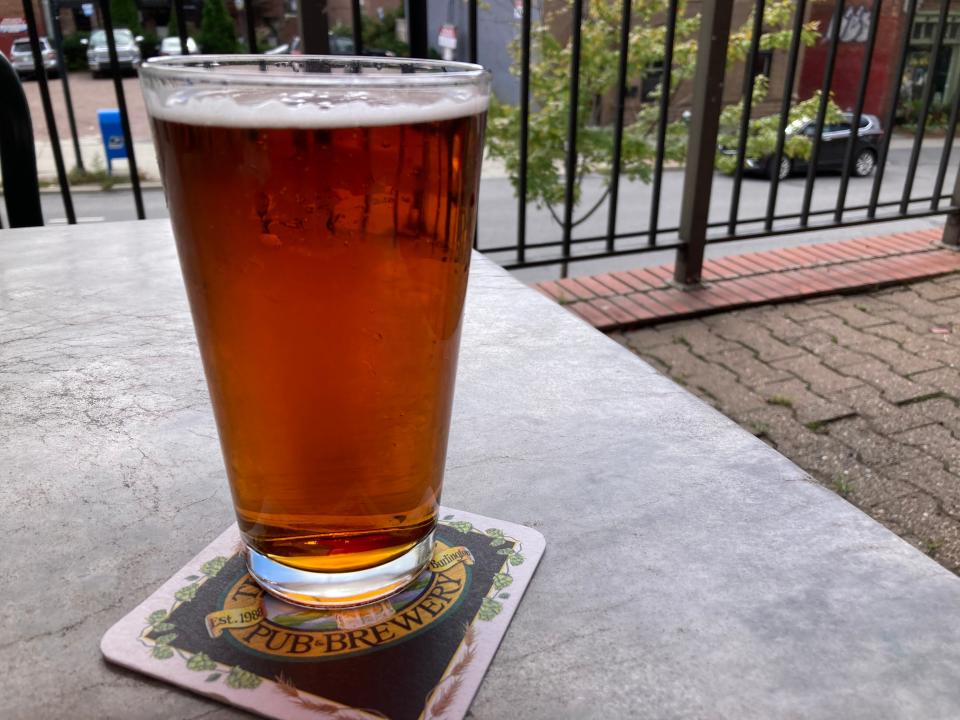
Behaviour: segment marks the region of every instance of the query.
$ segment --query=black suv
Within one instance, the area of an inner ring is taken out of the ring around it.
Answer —
[[[866,177],[872,174],[875,169],[883,133],[879,119],[873,115],[863,114],[860,119],[859,129],[852,158],[851,173],[858,177]],[[822,131],[817,166],[817,170],[842,170],[848,141],[851,135],[852,113],[843,113],[841,122],[825,124]],[[808,161],[804,159],[782,157],[778,172],[779,178],[784,179],[794,172],[808,169]],[[773,157],[768,156],[763,158],[745,160],[745,169],[762,173],[772,178],[775,170]],[[811,120],[803,120],[792,123],[786,130],[787,135],[802,134],[812,139],[815,132],[815,122]]]

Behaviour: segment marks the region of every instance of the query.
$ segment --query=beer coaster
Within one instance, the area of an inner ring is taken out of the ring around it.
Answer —
[[[139,606],[107,631],[100,644],[107,660],[269,718],[358,720],[362,718],[461,719],[475,694],[544,551],[545,539],[535,529],[442,507],[433,560],[411,587],[380,603],[349,611],[318,611],[289,605],[265,593],[247,574],[236,524],[227,530]]]

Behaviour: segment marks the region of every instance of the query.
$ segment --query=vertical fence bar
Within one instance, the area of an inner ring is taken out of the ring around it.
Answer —
[[[958,119],[958,110],[960,110],[960,88],[958,88],[955,96],[952,105],[944,147],[935,183],[931,205],[931,210],[938,210],[953,143],[957,129]]]
[[[652,182],[651,206],[649,221],[648,246],[655,246],[659,223],[660,199],[661,195],[666,135],[672,79],[673,54],[678,10],[678,0],[669,0],[665,36],[664,58],[659,103],[659,113],[656,140],[656,152]]]
[[[940,51],[947,22],[950,0],[941,0],[940,5],[938,19],[931,48],[921,103],[922,107],[916,130],[903,191],[899,208],[900,214],[905,214],[908,209],[926,126],[927,118],[933,95],[934,84]]]
[[[63,39],[59,16],[59,6],[55,3],[51,3],[51,21],[53,28],[54,40],[56,48],[56,54],[58,73],[61,82],[73,147],[75,155],[75,164],[78,169],[84,170],[83,160],[79,142],[66,64],[63,53]]]
[[[842,173],[834,216],[834,221],[839,224],[842,219],[851,170],[859,134],[860,125],[874,52],[878,25],[882,7],[882,0],[874,0],[867,41],[865,47],[865,56],[854,108],[851,120],[851,133],[845,148]]]
[[[739,209],[743,172],[752,106],[754,83],[754,69],[762,31],[765,4],[764,0],[757,0],[754,12],[751,40],[744,70],[743,97],[733,184],[730,213],[728,224],[728,231],[731,235],[735,234]]]
[[[184,5],[184,0],[174,0],[173,4],[177,19],[178,35],[180,41],[181,55],[189,55],[188,40],[188,36]]]
[[[955,248],[960,248],[960,168],[958,168],[951,199],[951,210],[948,212],[942,238],[942,242],[946,245]]]
[[[626,90],[631,12],[631,0],[623,0],[619,55],[617,97],[613,153],[610,186],[606,247],[608,252],[614,251],[617,216],[623,129],[624,123],[624,110]]]
[[[60,145],[58,132],[52,106],[45,68],[40,48],[32,0],[23,0],[24,16],[26,20],[33,59],[35,76],[39,87],[44,114],[55,162],[61,195],[64,206],[66,218],[69,224],[76,224],[76,218]]]
[[[253,0],[244,0],[244,13],[246,37],[248,53],[255,54],[259,53],[256,36],[254,11],[253,4]]]
[[[474,64],[478,62],[478,0],[468,0],[468,7],[469,37],[469,52],[468,61]]]
[[[907,5],[906,10],[907,16],[898,51],[898,60],[896,70],[891,80],[890,104],[884,120],[884,132],[878,158],[877,166],[866,216],[871,219],[875,218],[882,183],[896,116],[903,74],[905,71],[910,39],[912,32],[916,9],[919,0],[906,0]]]
[[[305,54],[329,54],[329,26],[327,14],[327,0],[298,0],[300,13],[300,27],[303,44],[303,50]],[[418,3],[410,2],[411,7]]]
[[[478,21],[477,12],[477,0],[469,0],[468,5],[469,41],[469,48],[468,61],[472,63],[477,63],[478,54],[477,33],[477,25]],[[479,248],[479,218],[475,226],[473,242],[473,248]]]
[[[428,54],[427,33],[427,3],[416,0],[411,0],[408,4],[408,29],[411,57],[416,58],[427,58]]]
[[[693,102],[687,163],[684,181],[679,234],[682,245],[677,249],[674,280],[681,285],[694,285],[700,283],[705,248],[720,115],[722,102],[727,49],[732,16],[733,0],[716,0],[703,3],[693,87]]]
[[[521,27],[521,67],[520,90],[520,125],[518,183],[517,194],[518,198],[517,253],[517,263],[525,262],[526,229],[528,136],[529,110],[530,56],[531,34],[531,0],[523,0]]]
[[[788,54],[784,91],[781,103],[780,115],[775,152],[770,162],[771,174],[771,182],[764,225],[766,231],[771,231],[776,210],[777,198],[780,180],[780,167],[783,159],[784,147],[791,105],[803,25],[806,8],[806,0],[798,0],[795,13],[790,46]]]
[[[138,171],[135,156],[135,152],[120,71],[110,7],[110,0],[100,0],[100,7],[107,41],[112,75],[117,100],[125,146],[127,150],[128,165],[135,203],[137,218],[143,220],[145,215]]]
[[[362,13],[360,0],[351,0],[351,22],[352,36],[354,47],[354,55],[363,55]]]
[[[805,227],[808,223],[815,179],[821,144],[821,138],[827,109],[830,98],[830,93],[839,43],[839,36],[844,0],[835,0],[835,7],[830,26],[830,44],[826,66],[824,72],[821,90],[821,97],[814,129],[814,135],[805,184],[800,220],[800,224]]]
[[[571,32],[572,38],[571,76],[568,102],[569,106],[565,171],[565,194],[562,236],[562,249],[563,261],[561,265],[561,277],[567,277],[571,246],[577,163],[577,143],[579,92],[579,80],[581,37],[581,28],[583,13],[583,0],[574,0]]]

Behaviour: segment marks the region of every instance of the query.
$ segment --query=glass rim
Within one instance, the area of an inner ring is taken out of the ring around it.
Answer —
[[[489,79],[491,73],[481,65],[455,61],[394,57],[330,55],[269,55],[235,54],[231,55],[201,54],[150,58],[141,64],[140,71],[148,79],[222,85],[335,88],[455,86],[480,84]],[[311,62],[320,62],[348,68],[373,67],[378,69],[386,67],[419,67],[424,71],[383,74],[352,72],[328,73],[302,71],[296,68]],[[284,73],[269,73],[256,69],[264,63],[292,70]],[[238,66],[250,66],[250,72],[223,69]]]

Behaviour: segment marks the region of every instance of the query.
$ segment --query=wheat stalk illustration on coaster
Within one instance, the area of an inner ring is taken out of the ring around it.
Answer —
[[[346,707],[330,702],[313,700],[302,697],[291,679],[280,673],[275,679],[277,689],[303,708],[315,712],[320,716],[332,720],[369,720],[369,718],[387,718],[381,712],[371,709],[359,709]]]
[[[463,683],[463,676],[476,657],[475,636],[475,629],[471,624],[466,630],[463,640],[464,650],[462,656],[453,667],[448,675],[434,690],[430,697],[436,699],[428,699],[428,707],[424,717],[428,720],[432,718],[440,718],[451,708]]]

